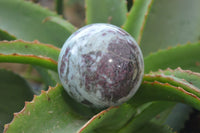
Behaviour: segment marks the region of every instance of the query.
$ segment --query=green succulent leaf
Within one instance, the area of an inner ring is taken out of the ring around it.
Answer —
[[[159,113],[155,119],[153,121],[156,123],[162,124],[166,124],[167,125],[173,129],[173,131],[177,132],[181,132],[179,131],[184,128],[187,120],[189,120],[191,115],[194,110],[191,106],[185,104],[179,103],[169,112],[171,113],[168,113],[167,117],[162,118],[162,117]],[[157,121],[156,118],[163,119],[163,121],[161,122]]]
[[[181,102],[186,103],[198,109],[199,109],[200,98],[193,94],[186,91],[182,88],[173,86],[167,83],[161,83],[157,81],[152,82],[144,81],[144,82],[140,88],[140,89],[136,94],[131,100],[130,103],[134,104],[137,103],[138,105],[151,101],[168,101]],[[145,114],[149,117],[148,118],[147,120],[149,120],[154,117],[158,114],[162,112],[168,108],[170,108],[174,107],[175,103],[167,104],[166,104],[162,102],[158,102],[157,105],[153,106],[155,108],[151,109],[147,109]],[[134,120],[134,118],[131,120],[127,126],[123,131],[125,132],[129,129],[135,130],[133,129],[134,127],[137,129],[138,129],[144,126],[149,121],[145,121],[145,116],[144,117],[144,119],[141,119],[139,122]],[[164,109],[158,110],[158,109],[163,106],[160,105],[166,105]],[[156,110],[158,111],[154,113],[156,114],[152,114],[153,111],[151,110]],[[141,117],[144,115],[140,113],[139,116],[141,115]],[[139,123],[141,120],[142,121],[143,122]],[[135,126],[135,124],[137,124],[136,128]],[[137,118],[137,117],[138,116],[134,117]]]
[[[0,41],[4,40],[8,40],[8,41],[12,40],[16,40],[16,37],[10,34],[6,31],[0,29]]]
[[[81,128],[80,132],[86,133],[98,131],[103,128],[105,132],[113,132],[111,131],[122,133],[130,133],[138,130],[146,124],[153,118],[158,114],[169,108],[175,107],[176,102],[181,102],[189,104],[194,107],[199,108],[200,101],[199,94],[200,94],[196,87],[191,84],[193,84],[198,86],[197,82],[200,78],[197,75],[199,74],[186,73],[180,74],[181,72],[173,77],[173,73],[167,75],[161,74],[154,75],[156,74],[149,74],[144,76],[144,81],[135,96],[127,103],[116,108],[111,108],[108,110],[103,111],[97,115],[93,117],[90,121]],[[121,110],[125,110],[125,107],[132,107],[134,111],[127,113],[121,112]],[[195,79],[194,82],[187,82],[189,75],[190,75]],[[129,114],[129,117],[127,118],[124,117],[124,114]],[[113,117],[113,115],[117,114],[119,113],[118,117]],[[122,121],[127,123],[121,123],[122,119],[126,119]],[[186,80],[182,80],[182,78],[186,78]],[[110,129],[104,127],[112,127]],[[147,105],[142,105],[147,102]],[[161,101],[167,101],[165,102],[159,102]],[[105,123],[109,121],[109,124]],[[117,125],[120,123],[122,125]],[[156,101],[158,102],[151,102]],[[180,70],[183,71],[185,70]]]
[[[198,0],[189,0],[191,1],[185,0],[172,0],[168,1],[164,0],[154,0],[153,5],[152,3],[151,9],[146,20],[146,24],[144,29],[143,34],[141,37],[141,41],[140,45],[143,52],[144,56],[147,56],[149,53],[154,52],[160,49],[164,49],[170,46],[174,46],[178,44],[184,44],[188,42],[188,41],[194,43],[200,40],[200,33],[199,31],[200,27],[199,22],[200,24],[200,17],[199,13],[200,11],[199,4],[200,6],[200,1]]]
[[[22,39],[28,41],[33,41],[36,39],[44,43],[52,44],[56,46],[61,47],[65,41],[76,29],[73,25],[63,19],[55,13],[43,8],[42,7],[31,2],[29,2],[22,0],[0,0],[0,29],[5,30],[10,34],[11,34],[15,35],[17,39]],[[48,85],[55,85],[57,81],[50,78],[54,76],[55,75],[50,74],[49,70],[46,70],[41,68],[36,70],[40,70],[41,74],[46,83],[48,87]],[[54,64],[50,61],[46,61],[46,64],[42,64],[44,67],[44,65],[48,66],[48,64],[52,64],[53,65],[50,65],[52,69],[56,70],[56,65]],[[39,63],[42,61],[40,60],[34,60]],[[44,72],[46,74],[42,75]]]
[[[140,41],[143,31],[146,21],[148,14],[151,8],[152,3],[153,5],[153,0],[135,0],[133,6],[128,14],[128,16],[123,27],[123,28],[133,36],[138,43],[140,43]]]
[[[183,79],[189,83],[199,88],[200,88],[200,73],[193,72],[189,70],[184,70],[179,67],[177,69],[173,70],[169,68],[168,68],[165,70],[158,69],[160,70],[156,72],[150,72],[151,75],[161,74],[168,75],[172,75],[178,78]]]
[[[63,133],[67,132],[72,133],[76,132],[93,114],[92,110],[84,106],[77,103],[68,96],[66,92],[61,85],[57,85],[57,86],[53,88],[51,86],[48,91],[42,91],[41,95],[37,96],[34,97],[33,101],[29,102],[26,102],[26,104],[23,110],[18,113],[15,114],[13,121],[9,124],[5,125],[5,133],[14,133],[12,132],[19,133],[25,132],[28,133],[38,132],[49,133]]]
[[[79,133],[98,133],[102,132],[109,133],[131,133],[137,131],[137,133],[139,128],[140,130],[141,125],[146,125],[148,129],[150,126],[145,124],[149,123],[147,122],[152,119],[152,116],[154,116],[159,112],[168,107],[168,105],[171,105],[171,103],[165,102],[156,102],[154,103],[148,104],[148,106],[144,106],[148,108],[144,108],[146,109],[138,108],[132,108],[131,105],[127,104],[125,104],[119,107],[112,107],[108,109],[103,111],[96,115],[82,127],[79,131]],[[129,122],[132,118],[134,121]],[[132,126],[129,126],[130,122]],[[114,116],[118,116],[117,118]],[[151,110],[151,112],[148,111]],[[159,109],[158,107],[159,105]]]
[[[151,71],[156,71],[159,69],[165,69],[168,67],[169,67],[173,69],[180,67],[186,70],[190,70],[198,72],[200,72],[200,60],[199,55],[200,47],[200,43],[195,43],[193,44],[179,45],[175,47],[170,48],[156,52],[144,58],[145,68],[145,73],[147,73]]]
[[[164,119],[161,121],[155,118],[155,122],[161,123],[165,123],[166,124],[173,128],[173,131],[179,132],[180,130],[180,129],[184,128],[184,125],[185,121],[189,119],[189,115],[191,114],[192,110],[192,108],[187,105],[181,104],[177,104],[174,109],[170,111],[172,113],[167,113],[168,115],[168,117],[164,116],[163,118],[163,116],[159,114],[159,119]],[[189,70],[183,70],[180,68],[178,68],[174,70],[167,68],[169,69],[164,70],[160,70],[156,72],[151,72],[151,74],[156,75],[164,74],[167,75],[172,75],[178,78],[183,79],[187,82],[199,88],[200,86],[199,81],[200,83],[200,74],[198,73],[193,72]]]
[[[127,11],[126,2],[125,0],[100,0],[102,1],[96,0],[86,0],[86,22],[87,24],[98,23],[109,23],[113,24],[117,26],[122,26],[126,19],[126,15]]]
[[[53,44],[59,47],[61,47],[65,41],[72,33],[72,27],[73,27],[69,22],[65,21],[55,13],[51,12],[50,11],[32,3],[22,0],[1,0],[0,3],[0,21],[1,19],[0,27],[2,30],[6,30],[10,35],[10,33],[14,35],[19,39],[22,39],[28,41],[33,41],[36,39],[40,41],[40,42]],[[63,25],[70,25],[68,30],[67,26],[63,27]],[[48,18],[53,16],[53,20]]]
[[[178,131],[185,126],[184,125],[185,120],[188,120],[189,116],[189,115],[192,111],[193,110],[186,105],[182,104],[177,104],[174,109],[167,109],[169,110],[162,113],[158,115],[160,116],[154,118],[154,122],[159,123],[165,123],[169,125],[170,125],[171,128],[172,126],[174,131]],[[156,72],[151,72],[150,75],[153,75],[158,77],[159,75],[163,75],[163,74],[169,78],[171,78],[171,76],[178,78],[181,82],[183,81],[190,84],[198,88],[196,88],[197,92],[196,91],[192,90],[192,92],[197,93],[195,94],[199,95],[198,91],[199,93],[200,83],[199,85],[200,79],[200,74],[198,73],[193,72],[188,70],[183,70],[180,68],[178,68],[174,70],[167,68],[169,69],[164,70],[160,70]],[[175,80],[177,80],[176,78]],[[170,117],[167,117],[168,116]]]
[[[137,133],[175,133],[177,132],[173,132],[171,128],[169,126],[165,125],[158,124],[156,123],[150,122],[148,123],[142,128],[137,131]]]
[[[8,123],[12,120],[13,116],[13,113],[16,112],[20,111],[24,106],[24,101],[27,101],[32,100],[33,96],[33,92],[31,88],[24,79],[16,74],[13,73],[13,72],[1,69],[0,70],[0,132],[2,133],[4,126],[4,124]]]
[[[151,82],[158,81],[162,83],[169,83],[169,84],[177,87],[181,87],[185,89],[183,90],[187,90],[186,91],[196,95],[199,97],[200,97],[200,89],[187,82],[184,81],[186,80],[179,79],[175,77],[171,76],[161,75],[157,74],[159,75],[146,75],[144,76],[144,80],[147,81]]]
[[[136,109],[127,104],[123,104],[122,106],[118,107],[111,107],[107,109],[102,111],[98,114],[94,116],[77,132],[80,133],[98,133],[102,132],[109,133],[116,133],[127,123],[130,118],[132,118],[133,114],[136,114]]]
[[[49,17],[45,18],[44,22],[43,20],[44,24],[46,22],[51,22],[59,24],[61,27],[70,33],[72,33],[76,31],[78,29],[72,25],[72,24],[65,20],[58,17],[52,16]]]
[[[18,40],[14,41],[0,41],[0,52],[1,54],[5,54],[7,55],[15,53],[15,54],[30,55],[42,56],[50,58],[56,61],[58,60],[59,52],[60,54],[60,49],[56,47],[49,44],[44,44],[37,41],[30,42],[21,40]]]
[[[59,77],[57,72],[53,70],[47,69],[43,67],[38,66],[34,66],[34,67],[38,72],[42,78],[45,84],[46,84],[46,88],[43,90],[47,90],[49,86],[56,86],[57,83],[60,83]]]
[[[146,81],[145,80],[141,86],[141,88],[137,93],[132,99],[131,103],[135,103],[140,104],[152,101],[158,101],[156,100],[167,101],[182,102],[190,105],[199,110],[200,108],[200,98],[194,94],[191,93],[186,91],[185,89],[181,87],[177,87],[169,84],[170,83],[163,83],[156,81],[152,82]],[[195,88],[190,88],[191,90]],[[141,96],[145,96],[146,97],[141,97]],[[187,87],[189,86],[184,86]],[[167,94],[169,95],[164,95]],[[154,93],[155,92],[157,93]]]
[[[143,128],[141,127],[148,126],[145,128],[150,128],[149,125],[147,125],[153,117],[154,117],[159,113],[174,105],[174,103],[168,102],[153,102],[148,104],[147,105],[144,109],[142,109],[138,108],[138,112],[140,112],[132,118],[119,132],[120,133],[129,133],[138,132]]]
[[[131,133],[137,130],[142,126],[140,125],[144,125],[149,122],[148,121],[152,119],[153,115],[154,116],[164,109],[165,109],[171,105],[171,103],[165,102],[154,102],[156,103],[151,103],[138,108],[135,108],[130,105],[131,104],[126,104],[126,103],[118,107],[112,107],[103,111],[96,115],[87,122],[79,131],[79,133],[97,133],[101,132],[110,133]],[[159,105],[159,109],[158,107]]]
[[[16,40],[18,41],[10,41],[12,42],[6,41],[1,41],[0,44],[0,62],[10,62],[23,63],[36,65],[51,69],[55,71],[57,71],[57,61],[60,50],[60,49],[51,45],[48,45],[37,42],[38,41],[32,42],[27,42],[20,40]]]
[[[90,117],[85,114],[92,114],[93,110],[82,106],[72,100],[66,93],[63,88],[59,84],[57,87],[53,88],[46,92],[44,92],[39,96],[35,97],[35,99],[30,103],[26,104],[25,109],[14,118],[12,124],[6,126],[7,132],[18,131],[20,128],[20,132],[25,131],[36,132],[36,129],[45,132],[49,132],[50,130],[53,132],[64,132],[69,131],[74,132],[80,129],[78,132],[83,133],[90,133],[103,131],[106,132],[111,132],[128,133],[133,131],[137,131],[159,113],[170,107],[174,106],[176,104],[167,101],[178,102],[183,102],[189,104],[195,108],[199,109],[200,103],[200,99],[192,83],[187,82],[180,79],[181,78],[187,77],[186,74],[182,74],[182,76],[174,77],[170,74],[166,75],[162,74],[157,73],[158,74],[149,74],[144,76],[144,80],[140,88],[136,94],[129,102],[122,105],[118,107],[112,107],[108,109],[101,112],[93,117],[88,121]],[[60,118],[63,124],[58,124],[53,126],[51,121],[59,121]],[[23,124],[22,120],[23,121],[34,121],[34,123],[29,123],[32,125]],[[193,75],[196,81],[200,79],[195,72]],[[43,117],[40,121],[36,122],[37,117]],[[69,115],[63,115],[61,114],[69,111]],[[41,127],[41,123],[45,123],[41,120],[48,121]],[[54,130],[55,126],[60,127]],[[49,110],[50,114],[55,113],[54,115],[49,115]],[[161,100],[167,102],[158,102]],[[67,122],[70,126],[66,126]],[[153,101],[159,101],[157,102],[151,102]],[[40,127],[40,128],[33,128],[35,127]],[[67,128],[71,127],[71,129]]]
[[[36,96],[32,102],[27,102],[23,110],[19,113],[15,113],[13,121],[5,126],[5,132],[15,133],[28,132],[61,133],[67,132],[94,133],[102,132],[115,133],[131,133],[133,132],[144,133],[148,132],[173,133],[167,126],[162,126],[155,121],[151,121],[156,115],[173,107],[178,102],[182,102],[188,104],[200,111],[200,92],[198,88],[200,88],[200,74],[179,69],[174,70],[168,69],[164,71],[153,72],[149,73],[151,70],[156,71],[160,68],[165,70],[167,67],[176,68],[180,66],[185,69],[189,69],[199,72],[199,58],[200,43],[175,47],[160,51],[147,56],[150,52],[155,51],[160,48],[165,48],[171,44],[184,43],[188,41],[194,42],[198,40],[200,35],[198,30],[200,18],[198,13],[199,9],[197,5],[200,4],[198,0],[193,0],[190,2],[183,0],[182,4],[176,0],[169,2],[162,0],[158,1],[148,0],[136,0],[126,22],[125,22],[127,10],[125,0],[104,0],[100,1],[94,0],[86,0],[86,20],[88,24],[100,22],[107,23],[111,23],[118,26],[122,26],[125,21],[124,29],[134,36],[141,45],[142,50],[145,56],[145,73],[143,82],[139,90],[131,100],[120,106],[111,108],[104,110],[92,117],[96,110],[85,107],[71,99],[66,93],[61,85],[51,88],[46,92],[43,91],[40,96]],[[52,43],[60,48],[68,36],[76,30],[74,26],[57,16],[56,14],[31,3],[20,0],[0,0],[0,29],[0,35],[4,39],[11,40],[16,39],[12,34],[21,39],[32,41],[36,39],[45,43]],[[0,61],[5,62],[10,62],[27,63],[42,66],[57,71],[57,61],[59,50],[54,47],[36,42],[26,42],[22,41],[6,42],[0,42]],[[58,81],[57,74],[52,74],[51,70],[38,69],[50,85],[55,85]],[[185,10],[184,6],[194,5],[190,12]],[[17,19],[19,21],[12,23]]]
[[[198,88],[200,88],[200,83],[199,85],[200,79],[200,75],[199,73],[195,73],[188,70],[183,70],[180,68],[178,68],[174,70],[168,68],[167,70],[160,70],[157,72],[151,72],[150,74],[146,74],[144,77],[144,80],[147,81],[158,81],[164,83],[168,83],[174,86],[184,88],[186,91],[191,93],[191,95],[195,94],[199,96],[200,92]],[[147,117],[146,115],[145,119],[141,119],[137,120],[137,116],[133,119],[128,126],[121,131],[127,132],[130,128],[133,130],[143,126],[148,122],[147,115],[149,119],[149,120],[154,117],[155,117],[155,115],[163,111],[164,109],[161,108],[163,104],[166,109],[168,108],[167,113],[166,111],[158,117],[160,118],[154,118],[154,122],[158,123],[162,123],[166,122],[167,117],[170,113],[175,104],[171,103],[167,104],[162,102],[156,102],[146,108]],[[183,123],[179,121],[179,130],[180,128],[180,127]],[[141,116],[143,117],[143,115],[142,113],[138,115]],[[154,114],[151,114],[155,111],[158,111]],[[185,119],[186,119],[189,117],[187,116]],[[141,123],[137,122],[140,121],[141,121]],[[167,92],[166,94],[169,96]],[[140,92],[143,93],[145,92]],[[150,107],[152,106],[153,108]],[[180,111],[179,114],[181,113]]]

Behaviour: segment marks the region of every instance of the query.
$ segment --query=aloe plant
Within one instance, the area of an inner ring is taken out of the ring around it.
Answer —
[[[135,0],[133,5],[128,12],[126,0],[85,0],[86,13],[86,18],[85,25],[96,23],[109,23],[121,27],[134,37],[142,50],[144,58],[145,72],[142,83],[138,91],[130,100],[123,104],[118,106],[114,106],[104,109],[98,109],[87,107],[73,100],[66,92],[60,83],[57,70],[57,62],[61,47],[69,36],[77,30],[78,28],[54,12],[33,3],[21,0],[0,0],[0,62],[19,63],[32,65],[40,74],[43,84],[49,86],[48,90],[42,90],[40,94],[35,94],[38,92],[33,91],[33,86],[29,84],[27,76],[20,76],[14,72],[4,69],[0,69],[0,132],[11,133],[31,133],[35,132],[48,133],[109,133],[172,133],[177,131],[184,130],[184,123],[189,119],[189,115],[193,109],[200,110],[200,59],[199,57],[200,45],[199,41],[200,37],[199,27],[200,19],[199,10],[200,0],[172,0],[168,1],[164,0]],[[59,14],[62,14],[62,1],[57,0],[56,8]]]

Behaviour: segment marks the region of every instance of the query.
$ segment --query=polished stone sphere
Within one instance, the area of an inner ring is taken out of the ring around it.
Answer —
[[[141,83],[143,77],[144,69],[143,56],[141,51],[137,43],[132,36],[125,31],[120,28],[110,24],[97,23],[85,26],[74,33],[67,39],[62,48],[60,54],[58,61],[58,71],[61,82],[63,86],[70,96],[79,102],[92,107],[101,108],[119,105],[125,102],[131,98],[135,93],[138,89]]]

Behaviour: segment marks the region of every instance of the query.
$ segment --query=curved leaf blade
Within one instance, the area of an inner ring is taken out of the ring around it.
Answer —
[[[34,42],[27,42],[20,40],[16,40],[18,41],[10,41],[12,42],[4,41],[0,42],[0,62],[10,62],[31,64],[45,67],[46,68],[53,69],[51,70],[57,71],[57,60],[59,53],[60,49],[56,47],[49,45],[43,44],[36,41]]]
[[[1,0],[0,3],[0,18],[1,22],[0,24],[0,28],[7,31],[9,33],[13,34],[19,39],[27,40],[28,41],[32,41],[36,39],[40,41],[40,42],[53,44],[59,47],[61,47],[67,38],[72,34],[71,27],[74,27],[68,22],[66,22],[55,13],[51,12],[50,11],[32,3],[22,0]],[[44,21],[49,17],[55,17],[57,22],[53,21]],[[63,24],[58,23],[60,19],[61,23],[65,23],[70,26],[69,30],[67,27],[63,28]]]
[[[184,0],[172,0],[168,1],[164,0],[155,0],[152,5],[151,10],[146,21],[146,26],[145,26],[140,45],[145,58],[149,53],[154,52],[160,49],[164,49],[170,46],[174,46],[178,44],[184,44],[188,42],[188,41],[194,43],[198,41],[199,41],[200,32],[199,31],[200,27],[199,22],[200,24],[200,17],[199,13],[200,11],[199,4],[200,6],[200,1],[198,0],[190,0],[192,1]]]
[[[145,127],[138,130],[137,133],[148,133],[146,132],[151,133],[175,133],[177,132],[173,132],[171,128],[169,126],[165,125],[158,124],[156,123],[150,122],[146,124]]]
[[[163,50],[161,50],[148,56],[144,58],[145,68],[145,73],[147,73],[151,71],[156,71],[159,69],[165,69],[169,67],[173,69],[180,67],[187,70],[191,70],[193,71],[200,72],[200,60],[199,55],[200,47],[200,43],[193,43],[195,44],[179,45],[175,47]]]
[[[165,69],[167,70],[160,70],[162,69],[158,70],[160,71],[154,72],[149,73],[152,75],[157,74],[172,75],[178,78],[183,79],[189,83],[199,88],[200,88],[200,73],[193,72],[189,70],[184,70],[179,67],[177,69],[173,70],[169,68]]]
[[[182,78],[189,76],[190,75],[182,75],[177,77],[162,75],[149,74],[144,76],[144,81],[136,94],[126,105],[135,109],[128,115],[133,116],[128,119],[123,116],[124,112],[119,111],[124,109],[124,105],[122,105],[117,108],[110,108],[109,111],[106,110],[93,117],[88,123],[83,126],[79,132],[87,133],[88,132],[94,132],[100,130],[102,125],[106,124],[105,127],[113,127],[117,128],[114,132],[127,133],[137,131],[154,117],[161,112],[165,110],[174,106],[178,102],[183,102],[188,104],[199,109],[200,100],[199,96],[199,90],[195,87],[186,81],[178,78]],[[151,103],[146,106],[141,111],[141,105],[149,102]],[[111,132],[113,131],[106,128],[104,128],[104,132]],[[118,118],[111,117],[117,113],[119,113]],[[121,123],[120,127],[119,124],[123,118],[126,123]],[[175,103],[167,102],[159,102],[161,101],[171,101]],[[196,77],[196,81],[200,79],[199,77]],[[152,101],[158,101],[152,103]],[[108,125],[106,121],[110,123]],[[135,112],[139,112],[138,114]],[[117,126],[115,127],[115,125],[119,125]]]
[[[188,107],[188,105],[182,104],[178,104],[172,111],[169,116],[165,118],[163,122],[166,124],[171,125],[169,126],[173,128],[173,130],[179,132],[184,126],[184,122],[189,119],[189,115],[192,111],[192,108]],[[188,70],[183,70],[180,68],[178,68],[174,70],[167,68],[169,69],[164,70],[160,70],[156,72],[153,72],[149,73],[154,75],[157,74],[172,75],[178,78],[183,79],[187,82],[199,88],[200,86],[200,74],[198,73],[193,72]],[[161,118],[160,116],[159,118]],[[185,111],[182,111],[183,110]]]
[[[153,5],[153,0],[135,0],[134,3],[134,4],[129,13],[124,25],[123,26],[124,29],[133,36],[138,43],[139,45],[140,43],[140,42],[143,31],[146,21],[146,20],[148,16],[148,14],[151,8],[152,3]]]
[[[151,119],[156,116],[156,115],[164,110],[165,110],[170,107],[174,106],[175,103],[167,102],[162,102],[158,101],[160,102],[153,102],[151,103],[144,109],[139,113],[132,118],[132,120],[127,123],[119,132],[120,133],[126,133],[141,132],[141,129],[143,133],[143,127],[144,125],[147,129],[151,127],[151,126],[145,124],[148,124]]]
[[[65,91],[61,85],[58,85],[52,89],[51,86],[47,92],[43,91],[42,91],[41,95],[37,96],[35,96],[32,102],[26,102],[24,109],[18,113],[15,114],[13,121],[5,126],[5,133],[14,133],[12,132],[19,133],[23,132],[30,133],[36,132],[51,133],[62,133],[66,132],[73,133],[77,131],[88,119],[89,115],[93,115],[92,110],[83,106],[78,103],[77,103],[68,96]]]
[[[60,51],[60,49],[52,45],[46,44],[41,43],[37,41],[30,42],[21,40],[18,40],[14,41],[0,41],[0,53],[5,54],[13,54],[13,53],[25,55],[34,55],[47,57],[51,58],[56,61],[57,61]]]
[[[139,90],[136,94],[131,100],[130,102],[136,104],[140,104],[152,101],[160,101],[158,100],[165,101],[169,101],[180,102],[188,104],[199,110],[200,108],[200,98],[197,96],[193,94],[188,92],[182,88],[180,87],[173,86],[167,83],[161,83],[157,81],[152,82],[146,81],[144,81]],[[164,95],[167,94],[169,95]],[[154,93],[155,92],[157,93]]]
[[[200,81],[200,75],[199,73],[195,73],[187,70],[183,70],[179,68],[175,70],[168,69],[163,71],[164,70],[160,70],[157,72],[152,72],[149,74],[145,74],[144,77],[144,81],[152,82],[159,81],[159,83],[167,83],[174,86],[175,87],[180,87],[184,89],[185,91],[195,95],[199,97],[200,95],[200,90],[197,88],[195,87],[200,87],[199,83]],[[151,106],[147,106],[144,111],[137,115],[122,129],[121,130],[122,133],[124,132],[124,133],[137,130],[144,125],[157,114],[163,111],[164,109],[163,107],[162,109],[163,104],[166,109],[168,108],[175,107],[173,106],[177,103],[170,103],[168,104],[161,102],[158,100],[160,102],[154,102],[149,105]],[[168,93],[163,94],[166,95],[170,97],[170,94]],[[168,117],[164,116],[163,117],[165,117],[162,119],[166,119]],[[153,89],[152,92],[159,93],[155,91]],[[142,96],[145,97],[149,94],[147,93],[147,95]],[[159,123],[160,123],[155,120],[153,121]],[[162,88],[160,88],[161,90],[159,91],[162,91]],[[144,118],[144,119],[141,118],[145,117]],[[163,120],[162,120],[163,122],[165,121]]]
[[[78,29],[72,25],[72,24],[65,20],[58,17],[52,16],[48,17],[43,20],[43,23],[48,22],[52,22],[58,24],[64,28],[62,29],[64,29],[70,33],[72,33],[76,31]]]
[[[55,71],[48,69],[43,68],[38,66],[34,66],[34,67],[39,73],[43,80],[46,85],[46,89],[44,90],[47,90],[49,86],[56,86],[56,84],[60,82],[58,73],[56,72],[58,71]]]
[[[127,104],[123,104],[122,106],[118,107],[111,107],[107,109],[102,111],[96,115],[94,116],[83,126],[81,128],[78,132],[79,133],[86,133],[101,132],[110,133],[114,133],[118,132],[121,127],[124,126],[133,115],[134,114],[136,114],[136,110],[129,105]]]
[[[109,23],[113,24],[117,26],[122,26],[125,21],[126,17],[127,9],[126,5],[126,1],[124,0],[100,0],[102,1],[96,0],[86,0],[86,22],[87,24],[98,23]]]
[[[15,63],[29,64],[34,65],[42,66],[42,67],[56,71],[57,71],[57,62],[49,58],[45,57],[40,57],[32,55],[28,55],[12,54],[10,55],[0,54],[0,62]]]
[[[13,117],[13,113],[16,112],[20,111],[23,107],[24,105],[24,101],[27,101],[32,100],[33,96],[33,92],[31,88],[24,79],[16,74],[13,73],[13,72],[1,69],[0,70],[0,132],[4,131],[3,130],[4,124],[5,124],[11,121]]]
[[[177,77],[162,75],[157,74],[155,75],[150,75],[146,74],[144,77],[144,80],[147,81],[152,82],[157,81],[163,83],[169,83],[169,84],[177,87],[181,87],[182,88],[188,92],[193,94],[199,97],[200,97],[200,89],[191,84],[184,80],[176,78]]]

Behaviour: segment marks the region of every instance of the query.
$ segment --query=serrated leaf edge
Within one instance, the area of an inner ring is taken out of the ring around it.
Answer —
[[[174,49],[181,47],[181,48],[186,47],[189,45],[200,45],[200,41],[197,42],[194,43],[188,42],[187,43],[182,45],[180,44],[178,44],[172,47],[171,46],[165,49],[160,49],[155,52],[151,52],[149,55],[144,58],[145,61],[145,58],[149,58],[149,57],[163,52]],[[169,69],[170,69],[170,68],[169,67]]]
[[[113,107],[109,107],[109,108],[102,111],[96,115],[91,118],[86,124],[81,127],[81,129],[76,133],[81,133],[93,120],[98,119],[103,115],[113,109],[116,109],[120,107],[118,106],[111,106]]]
[[[154,1],[155,0],[151,0],[151,1],[148,6],[147,12],[145,14],[144,18],[140,31],[138,38],[138,43],[140,46],[140,43],[142,39],[143,32],[148,18],[149,13],[151,9],[152,5]],[[136,0],[134,0],[134,1],[135,1]]]
[[[48,97],[48,93],[54,91],[52,90],[56,90],[54,89],[58,87],[60,86],[62,86],[58,84],[54,87],[49,86],[49,89],[46,91],[42,90],[40,95],[36,96],[38,95],[34,95],[33,100],[29,102],[27,101],[25,101],[25,105],[23,109],[19,112],[12,114],[14,115],[13,120],[9,123],[4,125],[4,132],[2,133],[6,133],[9,127],[15,120],[15,119],[21,117],[18,115],[22,115],[20,114],[24,115],[27,107],[28,105],[32,104],[32,106],[34,106],[34,102],[40,97],[43,95],[47,95]],[[29,111],[27,115],[30,115],[30,113]]]
[[[200,90],[195,86],[191,84],[184,79],[180,79],[175,77],[177,76],[171,77],[174,75],[171,75],[167,76],[169,75],[159,74],[152,74],[154,75],[150,74],[146,74],[145,73],[144,78],[147,77],[160,78],[160,77],[165,78],[171,81],[174,81],[183,85],[192,89],[198,93],[200,93]]]
[[[148,82],[150,81],[143,81],[143,83],[147,84],[151,84],[152,85],[157,84],[163,86],[168,86],[178,90],[182,92],[187,95],[191,96],[196,99],[200,101],[200,98],[197,96],[193,94],[188,92],[181,87],[177,87],[172,85],[168,83],[162,83],[158,81]]]
[[[2,42],[3,43],[12,44],[16,45],[14,44],[19,42],[20,43],[26,43],[31,45],[38,44],[39,45],[46,46],[60,52],[60,48],[57,47],[51,44],[49,44],[41,43],[41,42],[37,40],[31,41],[33,42],[29,41],[25,41],[20,39],[11,41],[3,40],[5,41],[0,41],[0,46]]]

